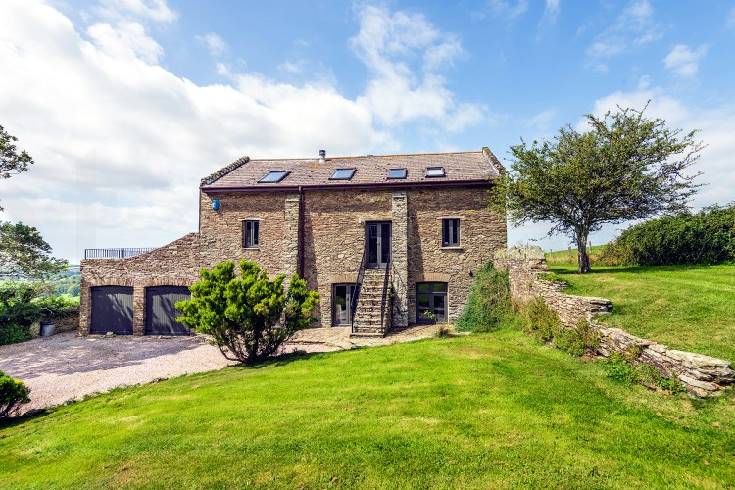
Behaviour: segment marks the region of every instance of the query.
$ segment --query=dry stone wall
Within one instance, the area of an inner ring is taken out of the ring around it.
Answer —
[[[635,362],[653,366],[664,376],[678,379],[692,395],[706,397],[720,393],[722,389],[735,384],[735,374],[729,362],[703,355],[671,349],[664,345],[632,335],[618,328],[612,328],[595,320],[598,316],[612,311],[612,302],[604,298],[586,297],[563,294],[564,285],[541,277],[548,269],[543,252],[539,247],[515,247],[497,253],[495,257],[495,267],[508,271],[512,295],[515,300],[524,303],[535,297],[542,297],[550,307],[556,311],[565,326],[572,327],[581,319],[587,320],[600,336],[599,355],[607,357],[614,353],[619,353],[628,356],[635,352]]]

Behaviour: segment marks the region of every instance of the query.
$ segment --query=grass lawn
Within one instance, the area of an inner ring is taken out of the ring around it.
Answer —
[[[225,487],[354,487],[373,488],[440,487],[480,488],[497,487],[688,487],[722,488],[735,482],[735,403],[730,399],[693,401],[609,381],[600,363],[587,363],[540,344],[516,330],[506,329],[494,333],[303,357],[258,368],[229,368],[105,394],[0,429],[0,488],[156,487],[160,488]]]
[[[558,260],[549,264],[551,271],[570,284],[569,294],[606,297],[613,301],[613,312],[602,321],[640,336],[652,339],[674,348],[701,353],[735,362],[735,265],[644,267],[611,267],[592,264],[592,274],[576,275],[576,266]]]

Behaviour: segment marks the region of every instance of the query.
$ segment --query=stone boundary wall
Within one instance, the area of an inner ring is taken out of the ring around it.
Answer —
[[[599,315],[612,311],[612,302],[606,298],[586,297],[563,294],[565,284],[545,279],[539,276],[549,271],[541,247],[514,247],[507,250],[500,250],[495,257],[495,267],[509,273],[511,292],[513,300],[524,303],[535,297],[542,297],[550,307],[558,313],[563,324],[568,327],[572,327],[581,319],[586,320],[600,335],[599,355],[607,357],[616,352],[621,354],[640,353],[635,362],[651,365],[664,376],[678,379],[691,395],[703,397],[719,394],[721,390],[735,383],[735,372],[728,361],[722,360],[699,354],[670,349],[664,345],[632,335],[618,328],[611,328],[594,320]]]

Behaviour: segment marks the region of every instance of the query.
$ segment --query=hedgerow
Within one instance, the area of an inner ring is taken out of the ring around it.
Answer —
[[[670,216],[665,216],[634,225],[623,231],[619,237],[604,250],[603,259],[610,263],[649,266],[664,265],[711,264],[726,262],[735,260],[735,203],[725,207],[713,207],[707,208],[696,214],[686,213]]]

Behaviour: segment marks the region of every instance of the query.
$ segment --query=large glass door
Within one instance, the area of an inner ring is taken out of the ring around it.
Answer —
[[[385,268],[390,261],[391,245],[391,223],[388,221],[383,221],[379,222],[368,222],[366,226],[367,266],[373,268]]]
[[[333,287],[333,325],[351,325],[353,313],[353,299],[356,287],[356,284],[335,284]]]
[[[416,284],[417,323],[434,322],[442,323],[446,322],[447,314],[447,283],[439,282],[424,282]]]

